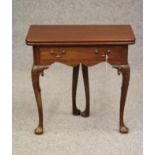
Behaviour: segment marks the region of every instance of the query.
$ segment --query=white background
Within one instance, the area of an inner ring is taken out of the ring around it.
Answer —
[[[12,4],[11,0],[6,0],[4,1],[0,1],[0,74],[1,72],[0,79],[0,155],[6,155],[12,154],[12,97]],[[154,75],[155,67],[154,69],[155,63],[155,51],[153,47],[155,43],[155,38],[154,40],[155,32],[155,22],[154,17],[155,13],[154,4],[155,2],[151,0],[145,0],[144,3],[144,60],[144,155],[155,154],[154,144],[155,130],[155,122],[154,124],[155,116],[155,94],[154,90],[155,82],[155,73]]]
[[[12,4],[11,0],[2,0],[4,1],[0,1],[0,155],[8,155],[12,154]]]
[[[154,89],[155,83],[155,67],[154,69],[155,63],[155,52],[154,48],[155,40],[154,35],[155,37],[155,20],[153,19],[155,14],[155,8],[154,10],[155,2],[155,1],[149,0],[145,0],[143,3],[143,17],[144,21],[143,25],[144,25],[143,31],[144,39],[144,43],[143,47],[144,47],[143,53],[144,57],[144,70],[143,68],[144,73],[143,78],[144,76],[143,87],[144,97],[143,116],[144,120],[143,118],[144,125],[143,123],[144,132],[144,136],[143,140],[144,144],[144,155],[150,155],[155,154],[155,143],[154,141],[155,135],[155,93]]]

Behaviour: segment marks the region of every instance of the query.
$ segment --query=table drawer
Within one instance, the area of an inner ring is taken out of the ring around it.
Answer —
[[[121,62],[122,51],[121,47],[113,47],[107,46],[105,47],[84,47],[70,48],[64,47],[66,48],[60,48],[42,47],[39,49],[40,53],[40,63],[43,64],[50,64],[54,62],[60,62],[65,63],[71,65],[75,65],[79,63],[82,63],[88,65],[92,65],[98,63],[102,61],[106,61],[106,57],[109,63],[111,63],[120,64]]]

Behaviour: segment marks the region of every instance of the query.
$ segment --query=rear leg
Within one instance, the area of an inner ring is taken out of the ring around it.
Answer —
[[[76,96],[77,86],[78,80],[79,70],[79,66],[81,65],[76,65],[78,66],[73,67],[73,71],[72,82],[72,111],[73,115],[80,115],[80,110],[77,108],[76,103]]]
[[[90,109],[90,105],[89,100],[90,102],[89,88],[89,80],[88,71],[88,67],[84,65],[82,65],[82,71],[84,83],[85,90],[86,100],[86,106],[84,111],[82,113],[81,111],[81,116],[86,117],[88,117],[90,112],[89,113]]]

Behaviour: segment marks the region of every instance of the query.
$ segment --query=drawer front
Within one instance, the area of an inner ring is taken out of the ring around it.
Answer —
[[[100,62],[105,61],[107,60],[109,63],[114,64],[121,64],[122,51],[121,47],[89,47],[65,48],[60,48],[42,47],[39,49],[40,53],[40,63],[43,64],[50,64],[55,62],[59,62],[64,63],[69,65],[74,66],[80,63],[84,64],[88,66],[94,65]]]

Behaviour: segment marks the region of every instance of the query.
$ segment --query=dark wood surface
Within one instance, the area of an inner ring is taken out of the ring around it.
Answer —
[[[72,111],[73,115],[80,115],[81,111],[77,108],[76,102],[76,98],[77,86],[78,81],[79,69],[80,65],[78,65],[74,67],[73,68],[72,83]]]
[[[122,57],[122,52],[124,52],[125,44],[123,47],[117,46],[113,46],[95,47],[68,47],[70,48],[62,47],[64,48],[56,47],[58,48],[52,47],[40,47],[39,50],[40,64],[47,64],[47,65],[51,64],[55,62],[60,62],[71,66],[75,66],[79,64],[79,63],[83,64],[87,66],[91,66],[101,62],[105,61],[106,57],[105,56],[107,51],[110,50],[110,51],[108,54],[108,62],[112,64],[116,64],[119,65],[123,62],[121,61]]]
[[[35,131],[36,134],[43,134],[43,112],[41,96],[41,89],[39,83],[39,78],[41,74],[42,76],[44,70],[50,67],[50,65],[56,62],[60,62],[73,67],[72,86],[72,111],[73,115],[80,115],[85,117],[89,116],[90,112],[90,102],[89,85],[89,81],[88,66],[91,66],[101,62],[106,62],[110,64],[115,68],[116,68],[119,74],[122,74],[122,84],[120,102],[119,128],[120,133],[128,133],[128,129],[124,122],[124,112],[125,104],[128,88],[130,76],[130,68],[128,62],[128,45],[135,43],[135,38],[132,29],[130,25],[79,25],[75,26],[71,25],[53,26],[48,26],[34,25],[30,27],[30,28],[26,38],[26,43],[33,46],[33,56],[32,77],[32,81],[33,87],[38,109],[39,119],[39,123]],[[79,70],[80,64],[82,67],[82,71],[85,89],[86,99],[86,106],[83,112],[77,108],[76,101],[76,94],[78,79]]]
[[[90,102],[89,87],[89,80],[88,67],[82,64],[82,71],[84,83],[85,90],[86,100],[86,106],[84,111],[82,113],[81,111],[81,116],[86,117],[88,117],[90,112]]]
[[[65,44],[72,45],[81,45],[86,44],[90,45],[95,44],[132,44],[135,42],[135,38],[134,34],[130,25],[31,25],[28,33],[26,39],[26,43],[29,45],[67,45]]]

